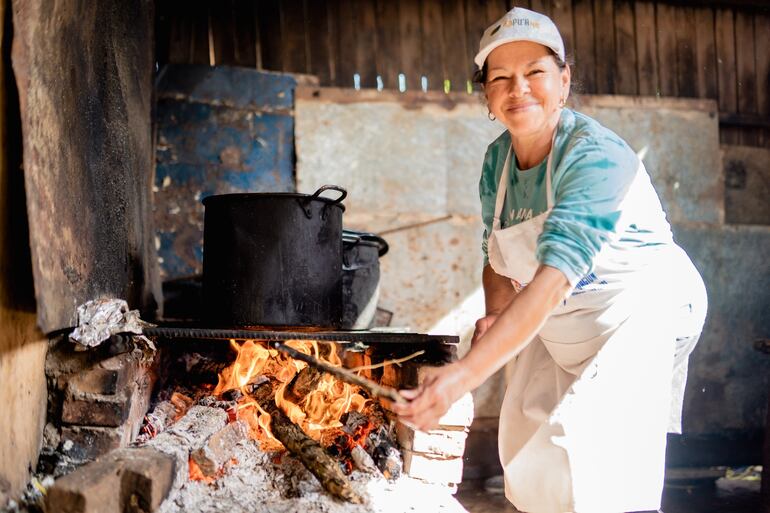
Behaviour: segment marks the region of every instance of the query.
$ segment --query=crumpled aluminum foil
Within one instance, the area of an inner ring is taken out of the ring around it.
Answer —
[[[126,301],[121,299],[106,298],[91,300],[77,307],[78,325],[70,335],[71,340],[87,348],[96,347],[115,334],[122,333],[133,333],[141,336],[143,327],[154,326],[140,319],[138,310],[130,310]],[[148,342],[152,345],[151,341],[142,336]]]

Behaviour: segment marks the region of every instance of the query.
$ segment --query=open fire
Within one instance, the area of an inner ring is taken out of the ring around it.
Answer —
[[[456,511],[451,492],[460,479],[463,449],[473,403],[460,402],[455,412],[443,419],[439,429],[428,433],[415,432],[397,422],[379,399],[398,389],[417,386],[424,366],[442,364],[453,357],[453,346],[439,339],[413,341],[406,334],[354,334],[366,340],[333,342],[323,332],[319,340],[309,340],[311,333],[278,334],[284,348],[267,331],[262,339],[246,339],[240,331],[231,338],[205,338],[222,332],[183,330],[166,339],[155,337],[158,349],[149,361],[133,349],[132,339],[125,339],[126,352],[110,355],[72,353],[64,343],[52,353],[48,377],[62,394],[59,442],[52,424],[46,475],[61,476],[44,499],[53,513],[84,503],[87,511],[121,511],[125,502],[141,504],[142,510],[170,513],[185,511],[261,511],[346,512],[419,510],[421,500],[442,501],[441,511]],[[104,448],[98,436],[112,437],[114,433],[129,433],[129,439]],[[91,447],[98,453],[83,457]],[[92,463],[73,468],[96,457]]]
[[[283,411],[293,423],[299,425],[306,434],[318,442],[328,440],[330,431],[334,432],[343,426],[340,420],[342,416],[350,411],[362,412],[371,400],[364,397],[359,387],[344,382],[330,375],[316,371],[303,362],[297,361],[274,349],[268,348],[266,343],[254,340],[247,340],[241,344],[231,341],[231,345],[238,352],[235,362],[220,373],[219,381],[212,394],[219,397],[236,398],[238,417],[248,422],[250,437],[259,441],[263,450],[275,450],[283,447],[273,435],[270,425],[271,417],[252,395],[256,386],[274,379],[278,384],[275,393],[275,405]],[[305,340],[289,340],[286,344],[301,352],[308,354],[336,366],[342,366],[334,343],[328,343],[319,348],[318,342]]]
[[[146,444],[174,423],[195,405],[225,410],[233,434],[240,430],[258,445],[262,452],[280,454],[284,449],[298,458],[332,496],[355,503],[363,500],[346,479],[355,469],[378,474],[386,478],[396,478],[401,474],[402,462],[392,426],[379,402],[369,397],[366,391],[272,347],[267,342],[259,340],[230,341],[230,347],[236,353],[233,362],[218,372],[216,385],[204,382],[192,389],[165,391],[168,400],[159,402],[145,418],[140,441]],[[199,451],[191,453],[188,463],[190,480],[212,483],[223,476],[227,465],[238,465],[237,458],[219,454],[215,459]],[[283,343],[295,351],[311,356],[323,364],[339,368],[343,366],[335,343],[310,340],[288,340]],[[359,373],[373,366],[361,366],[347,371]]]

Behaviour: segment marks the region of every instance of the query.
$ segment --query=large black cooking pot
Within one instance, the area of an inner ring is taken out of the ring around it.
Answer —
[[[204,320],[215,326],[309,326],[339,329],[342,319],[342,215],[345,207],[340,203],[347,194],[343,188],[327,184],[311,195],[292,193],[259,193],[218,195],[205,198],[203,274]],[[332,199],[320,195],[329,189],[340,194]]]

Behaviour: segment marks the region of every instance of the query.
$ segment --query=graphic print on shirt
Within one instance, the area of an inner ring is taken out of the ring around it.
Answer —
[[[506,225],[510,225],[518,223],[532,219],[533,215],[533,211],[532,208],[520,208],[516,209],[514,208],[508,213],[508,217]]]

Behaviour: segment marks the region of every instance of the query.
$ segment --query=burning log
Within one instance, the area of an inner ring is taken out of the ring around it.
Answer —
[[[395,390],[391,388],[381,386],[373,381],[360,376],[349,370],[341,367],[337,367],[322,361],[310,355],[301,352],[283,343],[276,343],[275,347],[295,359],[302,361],[315,368],[332,375],[346,382],[359,386],[364,389],[373,397],[379,397],[384,398],[396,403],[405,403],[406,399]]]
[[[299,458],[302,463],[319,481],[324,489],[335,497],[359,504],[364,502],[352,487],[336,460],[330,456],[320,444],[308,436],[278,408],[274,401],[274,388],[273,381],[261,384],[254,392],[252,396],[271,417],[271,430],[273,434],[286,448],[290,452]]]
[[[382,475],[371,456],[368,454],[364,448],[356,444],[351,448],[351,457],[356,467],[363,472],[371,474]]]
[[[388,479],[396,479],[401,475],[403,468],[403,461],[401,457],[401,453],[384,426],[380,426],[380,428],[374,431],[367,436],[366,447],[367,451],[371,454],[374,461],[384,476]]]
[[[300,404],[303,399],[318,386],[322,376],[322,372],[312,366],[308,366],[297,373],[288,386],[285,395],[286,399],[290,400],[296,404]]]

